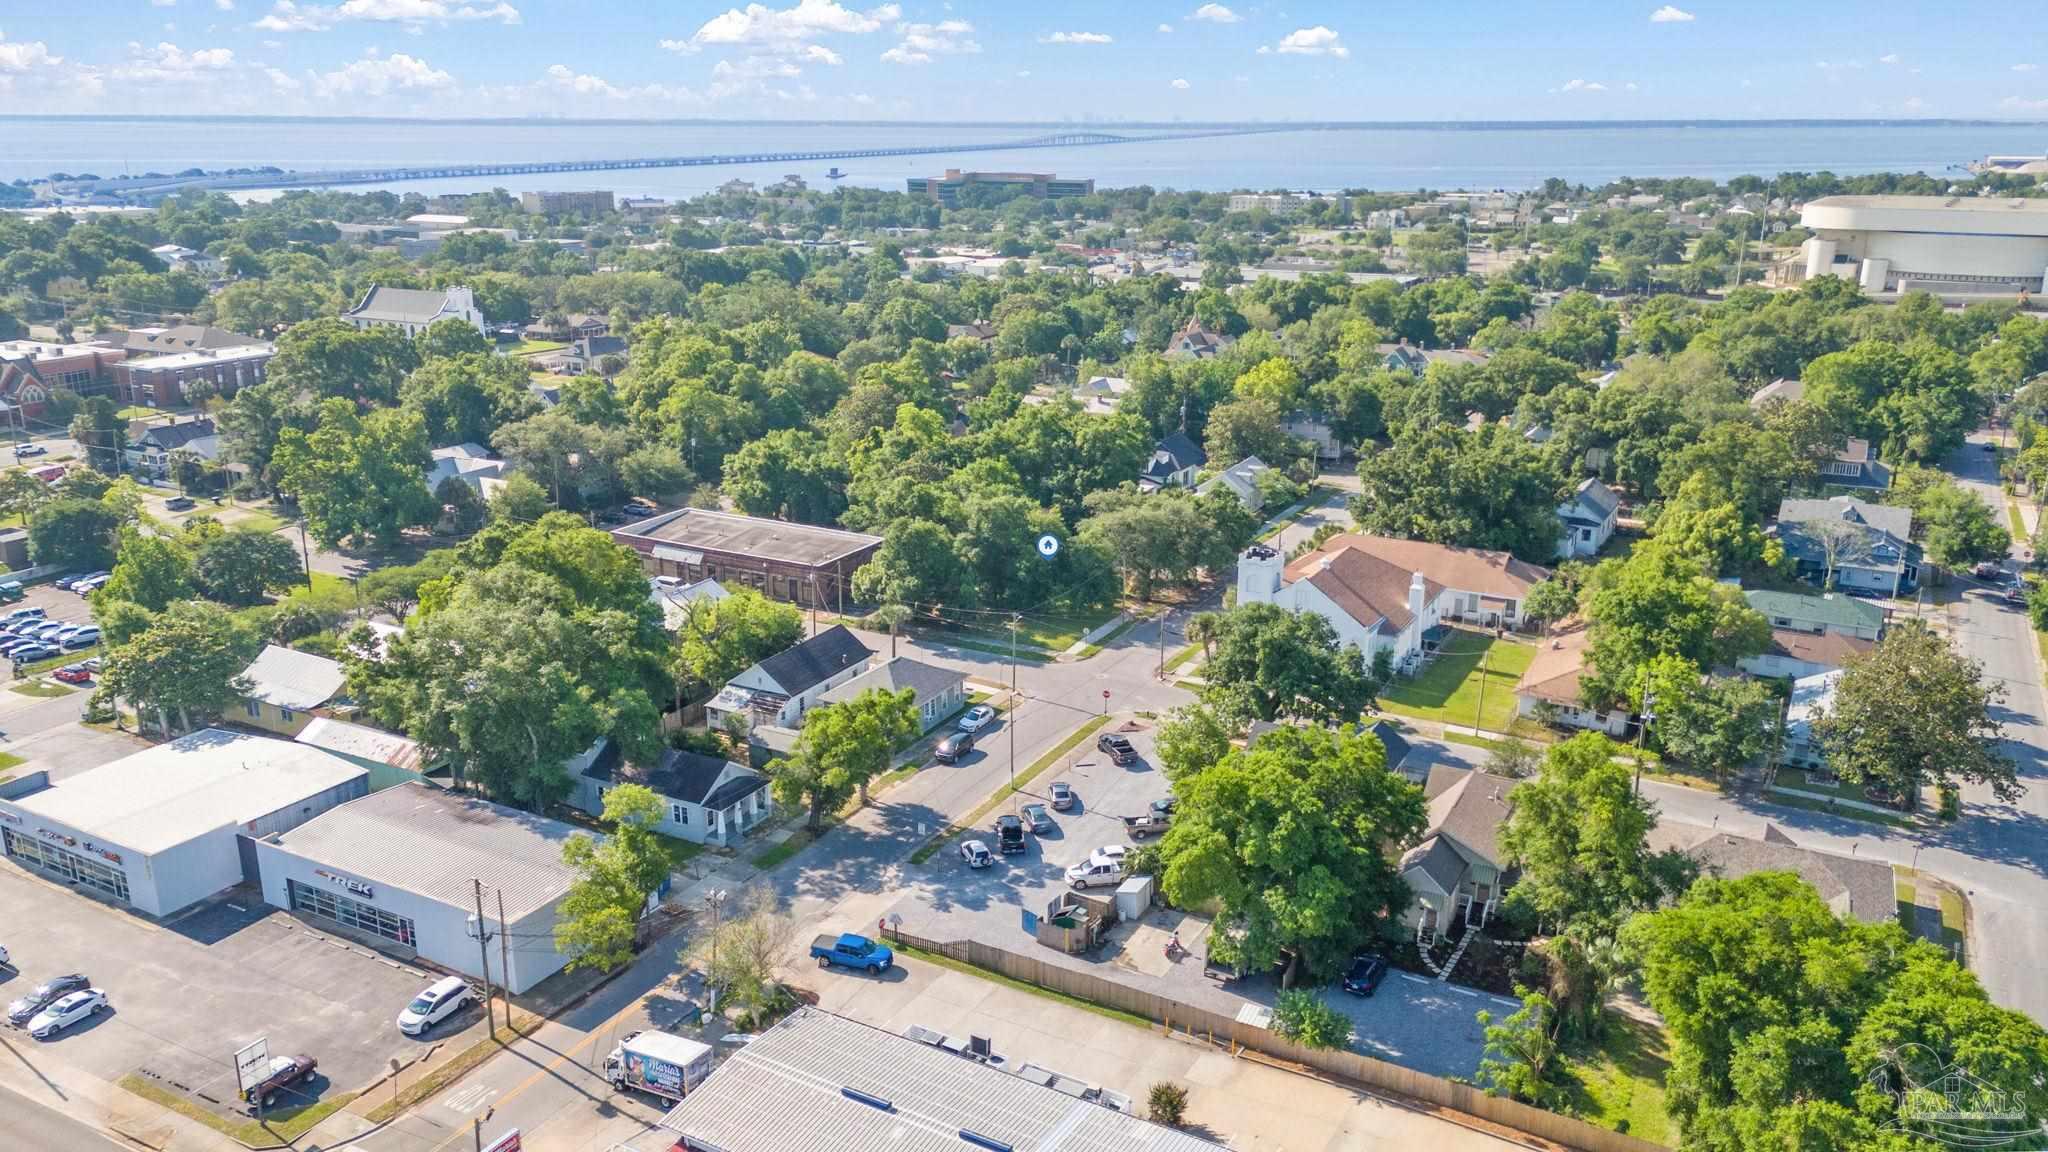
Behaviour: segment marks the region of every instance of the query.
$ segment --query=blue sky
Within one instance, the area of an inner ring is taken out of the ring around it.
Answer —
[[[2048,118],[2048,47],[2026,5],[1875,0],[1679,0],[1595,0],[1542,4],[1440,0],[1427,4],[1300,2],[1256,4],[1098,2],[841,4],[836,0],[780,0],[746,5],[560,0],[0,0],[0,113],[212,113],[1058,120],[1417,119],[1587,119],[1922,116]]]

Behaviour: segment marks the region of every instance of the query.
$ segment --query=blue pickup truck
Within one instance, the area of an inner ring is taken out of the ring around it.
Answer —
[[[878,974],[893,966],[893,951],[885,945],[858,934],[847,933],[839,935],[819,935],[814,940],[809,953],[819,961],[820,967],[839,966],[856,969],[863,969],[872,974]]]

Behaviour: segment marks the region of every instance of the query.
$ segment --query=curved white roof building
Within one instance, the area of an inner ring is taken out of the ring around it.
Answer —
[[[1800,224],[1814,234],[1804,244],[1805,276],[1836,275],[1857,281],[1867,293],[1898,292],[1916,289],[1957,292],[1999,292],[2024,288],[2039,292],[2048,273],[2048,199],[1876,195],[1823,197],[1805,204]]]

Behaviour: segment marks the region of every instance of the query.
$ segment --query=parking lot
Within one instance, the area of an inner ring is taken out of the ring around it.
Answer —
[[[8,946],[19,973],[0,972],[0,999],[13,1000],[49,976],[79,971],[107,994],[112,1010],[28,1051],[33,1058],[54,1058],[112,1083],[134,1072],[175,1091],[189,1092],[208,1105],[230,1101],[234,1094],[233,1053],[242,1046],[267,1036],[272,1055],[310,1054],[319,1061],[319,1074],[308,1087],[314,1098],[358,1090],[387,1071],[390,1058],[413,1055],[429,1044],[467,1043],[463,1033],[483,1034],[481,1010],[474,1007],[417,1041],[397,1032],[394,1021],[401,1008],[435,976],[326,935],[238,890],[164,926],[97,902],[5,861],[0,861],[0,942]]]
[[[932,858],[927,876],[889,910],[889,918],[909,933],[934,940],[977,939],[1020,953],[1065,963],[1231,1016],[1247,1003],[1271,1006],[1280,991],[1274,981],[1260,975],[1226,982],[1203,971],[1208,924],[1199,918],[1157,907],[1137,925],[1120,925],[1111,932],[1113,942],[1095,954],[1070,957],[1041,945],[1023,929],[1023,912],[1043,915],[1051,901],[1067,889],[1063,870],[1103,845],[1132,844],[1121,817],[1146,813],[1153,801],[1170,794],[1169,783],[1153,762],[1156,732],[1152,722],[1140,720],[1104,729],[1124,733],[1139,752],[1138,762],[1119,768],[1090,743],[1076,750],[1072,767],[1049,770],[1000,812],[1034,802],[1049,804],[1047,785],[1062,778],[1072,785],[1077,801],[1070,812],[1051,812],[1055,830],[1027,838],[1024,853],[999,856],[989,868],[971,869],[955,848]],[[1393,970],[1372,998],[1353,997],[1331,987],[1325,997],[1355,1022],[1355,1050],[1438,1076],[1474,1076],[1485,1044],[1474,1015],[1482,1008],[1503,1016],[1520,1005],[1471,989]],[[996,850],[992,818],[958,839],[978,839]],[[1176,932],[1191,955],[1171,960],[1164,945]]]

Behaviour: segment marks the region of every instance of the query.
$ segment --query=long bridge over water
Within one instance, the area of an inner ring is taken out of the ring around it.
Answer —
[[[1299,125],[1234,127],[1132,135],[1098,131],[1068,131],[1020,140],[858,148],[784,150],[623,159],[559,160],[277,172],[126,177],[98,180],[79,190],[125,198],[149,198],[193,188],[215,190],[331,187],[427,180],[705,166],[801,162],[977,152],[1098,146],[1299,130]]]

